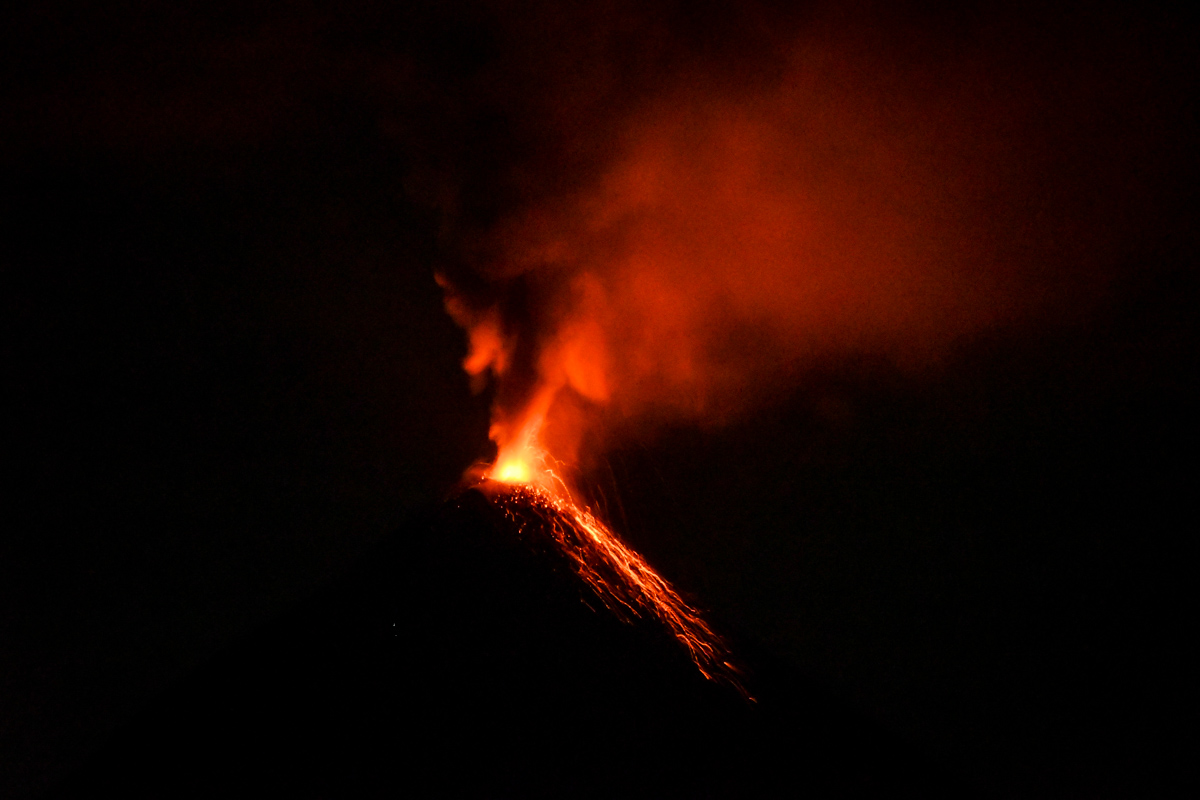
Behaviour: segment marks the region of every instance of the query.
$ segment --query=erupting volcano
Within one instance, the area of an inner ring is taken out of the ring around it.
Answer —
[[[659,619],[682,643],[703,675],[738,683],[725,648],[695,610],[583,502],[596,456],[615,443],[642,440],[665,423],[714,428],[736,421],[792,392],[808,370],[846,359],[881,359],[907,372],[932,366],[964,338],[1011,323],[1037,306],[1042,289],[1018,269],[998,268],[1003,256],[991,194],[983,201],[962,189],[1014,171],[990,145],[991,121],[1010,114],[1000,105],[964,118],[957,110],[976,95],[965,77],[929,93],[922,81],[879,81],[897,68],[870,48],[813,36],[778,44],[771,69],[720,82],[680,65],[627,107],[603,95],[579,114],[513,115],[510,123],[543,146],[512,153],[513,163],[484,180],[438,194],[445,247],[436,273],[448,314],[468,335],[464,367],[478,391],[490,382],[492,462],[471,472],[521,528],[534,519],[590,589],[614,613]]]
[[[723,641],[668,583],[641,556],[626,546],[602,520],[575,499],[564,481],[548,464],[549,454],[537,445],[536,428],[527,433],[519,452],[505,451],[486,472],[485,493],[504,509],[506,517],[514,523],[519,535],[537,537],[547,542],[568,559],[577,575],[611,612],[622,618],[650,616],[661,622],[685,646],[693,662],[707,679],[727,681],[745,693]]]
[[[578,500],[561,473],[561,464],[542,441],[542,430],[562,391],[569,388],[600,399],[607,384],[601,347],[580,347],[577,342],[562,348],[537,347],[537,369],[521,371],[534,352],[511,336],[505,342],[490,313],[478,318],[448,280],[439,275],[438,282],[446,292],[447,311],[469,331],[471,350],[463,365],[475,377],[489,369],[499,383],[490,434],[498,450],[493,464],[473,467],[467,474],[472,481],[482,480],[484,494],[501,507],[519,535],[541,539],[565,558],[576,575],[610,612],[623,619],[647,618],[659,621],[686,649],[692,661],[706,678],[729,683],[749,698],[724,642],[665,579],[625,543],[584,503]],[[581,435],[577,423],[565,433],[573,451]]]

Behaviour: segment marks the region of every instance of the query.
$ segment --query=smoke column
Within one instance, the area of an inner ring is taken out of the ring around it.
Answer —
[[[852,353],[882,354],[911,369],[932,364],[962,336],[1085,308],[1104,293],[1114,256],[1150,214],[1118,213],[1137,165],[1108,157],[1150,122],[1125,109],[1118,61],[1090,62],[1087,45],[1035,18],[1001,25],[985,16],[950,22],[895,17],[867,6],[845,13],[817,8],[789,18],[759,6],[686,18],[614,7],[567,17],[548,10],[501,23],[495,62],[472,81],[500,153],[487,178],[442,189],[453,255],[439,276],[450,314],[469,332],[468,373],[496,383],[491,437],[502,450],[535,435],[556,458],[573,463],[585,433],[596,440],[664,420],[719,424],[746,412],[795,380],[811,362]]]

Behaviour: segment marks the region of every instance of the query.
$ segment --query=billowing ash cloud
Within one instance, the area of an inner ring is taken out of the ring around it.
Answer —
[[[1080,38],[1070,27],[1015,15],[954,20],[901,19],[864,7],[849,15],[815,9],[790,18],[759,8],[736,14],[633,13],[613,6],[602,15],[548,11],[493,19],[489,60],[462,83],[463,121],[475,126],[457,145],[458,169],[434,181],[449,222],[445,238],[452,257],[441,276],[450,313],[469,332],[468,372],[496,380],[494,439],[502,445],[532,420],[545,417],[544,438],[553,453],[569,460],[583,430],[610,430],[631,420],[724,421],[748,409],[812,360],[860,352],[882,353],[910,366],[935,360],[959,337],[1085,306],[1103,291],[1119,252],[1148,223],[1150,210],[1129,211],[1129,195],[1147,166],[1160,168],[1150,147],[1131,157],[1127,145],[1155,138],[1134,87],[1118,80],[1131,64],[1098,60],[1109,40]]]

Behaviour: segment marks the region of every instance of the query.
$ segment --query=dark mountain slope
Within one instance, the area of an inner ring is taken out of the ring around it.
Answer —
[[[704,680],[669,631],[650,620],[622,621],[598,600],[554,548],[540,546],[536,531],[519,536],[508,518],[478,491],[469,490],[401,530],[346,575],[282,618],[245,638],[156,701],[57,792],[61,798],[109,790],[124,796],[222,796],[245,790],[292,797],[436,796],[711,797],[775,795],[781,789],[817,797],[942,795],[957,787],[869,722],[768,664],[748,677],[759,702],[749,702],[730,686]]]

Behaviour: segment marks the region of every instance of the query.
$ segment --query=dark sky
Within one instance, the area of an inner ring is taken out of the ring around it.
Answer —
[[[872,152],[886,168],[907,154],[938,190],[953,224],[925,229],[962,237],[963,270],[1004,288],[985,324],[947,323],[917,348],[839,345],[786,353],[753,404],[719,425],[664,413],[621,426],[584,478],[623,534],[721,626],[1002,796],[1135,796],[1177,777],[1191,748],[1165,731],[1184,716],[1185,535],[1194,527],[1187,443],[1195,407],[1195,37],[1173,10],[1030,4],[912,4],[899,8],[698,4],[604,5],[564,13],[552,4],[44,4],[8,12],[0,84],[1,223],[5,497],[0,554],[0,795],[29,796],[64,774],[153,694],[341,569],[418,509],[440,500],[474,459],[488,456],[489,393],[473,394],[461,366],[466,338],[445,313],[434,270],[454,274],[486,296],[506,221],[556,206],[605,174],[633,120],[676,98],[759,96],[781,76],[794,42],[827,44],[821,111],[859,137],[813,164],[839,180]],[[983,320],[975,300],[935,312]],[[833,209],[864,208],[836,193]]]

